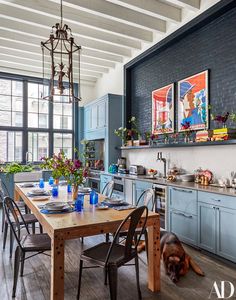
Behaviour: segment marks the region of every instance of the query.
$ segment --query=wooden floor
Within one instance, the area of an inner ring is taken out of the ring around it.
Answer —
[[[208,256],[189,247],[185,247],[188,252],[200,265],[206,274],[206,277],[200,277],[191,271],[184,278],[183,276],[178,284],[173,284],[165,274],[162,265],[161,274],[161,292],[154,294],[147,289],[147,267],[145,263],[146,257],[145,252],[141,254],[140,269],[140,280],[143,299],[149,300],[153,299],[168,300],[189,299],[193,300],[208,299],[214,281],[231,281],[234,285],[236,294],[236,265],[226,263]],[[38,255],[26,261],[25,268],[24,277],[19,277],[16,299],[26,300],[41,300],[50,298],[50,257],[43,255]],[[82,248],[86,248],[104,240],[104,236],[97,236],[84,239],[84,244],[81,244],[80,240],[75,240],[67,241],[66,245],[65,264],[65,299],[70,300],[76,298],[78,274],[79,254]],[[109,288],[103,285],[103,276],[102,269],[91,269],[83,270],[81,293],[80,299],[85,300],[96,300],[109,299]],[[7,300],[11,298],[13,271],[13,259],[9,259],[9,241],[7,241],[7,248],[2,252],[2,234],[0,234],[0,300]],[[134,266],[127,266],[119,269],[118,299],[127,300],[132,300],[137,299],[135,275]],[[214,293],[210,299],[217,299]]]

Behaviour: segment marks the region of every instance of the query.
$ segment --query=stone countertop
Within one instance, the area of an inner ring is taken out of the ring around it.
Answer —
[[[171,182],[161,178],[150,178],[150,176],[146,175],[139,175],[121,174],[117,173],[113,174],[106,172],[102,172],[101,174],[116,176],[132,180],[137,180],[149,182],[155,184],[170,186],[181,188],[191,189],[206,192],[215,193],[230,196],[235,196],[236,198],[236,189],[234,188],[223,188],[210,185],[206,186],[201,185],[193,182],[183,182],[181,181]]]

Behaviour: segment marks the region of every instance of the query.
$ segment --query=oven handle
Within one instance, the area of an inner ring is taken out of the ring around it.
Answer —
[[[175,191],[181,192],[192,193],[192,190],[188,190],[176,188],[171,188]]]
[[[188,215],[180,212],[174,211],[172,212],[174,213],[181,216],[188,218],[193,218],[193,216],[192,215]]]

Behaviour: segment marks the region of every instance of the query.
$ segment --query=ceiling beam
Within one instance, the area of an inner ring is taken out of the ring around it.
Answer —
[[[22,50],[23,49],[18,49],[15,43],[11,44],[5,44],[3,40],[0,39],[0,53],[14,55],[34,60],[36,59],[38,61],[42,59],[42,53],[38,51],[33,47],[30,47],[33,49],[29,49],[32,51],[31,52],[26,50],[29,48]],[[81,62],[86,64],[89,65],[107,68],[113,68],[115,67],[115,63],[108,61],[98,59],[90,57],[87,57],[82,55],[81,58]]]
[[[201,5],[201,0],[168,0],[168,2],[170,2],[176,5],[178,5],[184,8],[185,8],[195,11],[199,10]]]
[[[22,55],[18,52],[10,52],[9,49],[5,49],[0,47],[1,59],[10,60],[16,62],[23,61],[27,64],[33,64],[42,68],[42,61],[38,59],[38,57],[37,56],[31,57],[29,55],[27,56]],[[103,73],[108,73],[109,71],[109,69],[104,67],[96,66],[84,63],[80,63],[81,70],[87,70],[97,72],[102,74]],[[45,67],[46,65],[49,69],[51,64],[49,60],[47,61],[45,61]],[[74,61],[74,70],[76,70],[78,66],[76,61],[75,63]]]
[[[158,32],[165,33],[166,31],[166,22],[158,18],[152,17],[147,15],[119,5],[102,0],[64,0],[64,4],[67,3],[77,9],[81,10],[103,17],[110,19],[124,22],[131,25],[135,24],[137,26],[158,31]]]
[[[38,51],[38,53],[41,53],[41,48],[39,43],[34,44],[30,42],[32,40],[28,38],[24,38],[24,41],[17,35],[15,34],[14,38],[10,35],[6,35],[6,33],[3,37],[0,32],[0,45],[6,46],[11,45],[10,47],[12,48],[16,46],[19,49],[23,51],[27,49],[28,51],[33,52]],[[98,51],[91,49],[82,49],[82,56],[97,58],[103,60],[107,60],[113,62],[123,62],[123,57],[109,53]],[[26,39],[27,42],[25,42]]]
[[[63,1],[63,10],[64,20],[71,28],[72,26],[73,31],[85,36],[90,36],[94,37],[94,29],[97,34],[97,38],[99,38],[99,34],[101,34],[101,38],[111,39],[109,40],[115,42],[117,38],[116,35],[123,37],[136,39],[141,40],[148,42],[153,42],[153,33],[149,30],[140,28],[137,32],[136,26],[127,25],[117,21],[113,20],[109,20],[103,17],[93,15],[93,14],[73,9],[71,7],[67,7]],[[5,0],[0,0],[1,6],[7,6],[13,8],[17,8],[18,12],[18,16],[20,16],[24,10],[33,14],[39,14],[35,19],[40,18],[44,22],[48,22],[48,26],[52,27],[52,25],[60,20],[60,15],[59,2],[54,0],[50,1],[42,1],[14,0],[14,2],[10,2]],[[29,18],[31,14],[28,13]]]
[[[42,76],[42,66],[33,63],[29,64],[29,63],[22,60],[21,61],[13,60],[13,59],[9,57],[7,60],[2,58],[5,58],[1,56],[0,61],[0,65],[7,67],[7,66],[16,65],[16,66],[18,65],[22,67],[23,70],[26,66],[27,67],[38,70],[38,72],[41,72],[41,78]],[[102,74],[97,72],[87,71],[89,70],[82,70],[81,68],[81,75],[93,77],[97,78],[101,78],[102,76]],[[47,69],[47,67],[45,67],[45,72],[49,74],[51,70],[50,65]],[[78,73],[73,73],[77,76],[78,76]],[[76,78],[75,79],[76,81]]]
[[[25,70],[27,72],[31,72],[35,73],[35,76],[39,78],[42,78],[42,73],[40,69],[36,67],[32,66],[28,66],[26,65],[22,66],[21,64],[17,64],[0,60],[0,69],[4,69],[3,68],[8,72],[12,72],[10,71],[13,70],[20,71],[22,75],[23,74]],[[84,74],[81,74],[81,79],[93,82],[97,82],[97,78],[96,77]],[[46,74],[46,77],[49,77],[50,73]],[[76,82],[76,80],[73,81]]]
[[[169,4],[168,3],[160,2],[157,0],[108,0],[116,3],[140,12],[169,21],[174,22],[176,23],[181,22],[182,17],[182,13],[181,8],[176,7]]]

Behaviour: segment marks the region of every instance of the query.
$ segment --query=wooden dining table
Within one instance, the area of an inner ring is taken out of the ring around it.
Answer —
[[[36,217],[42,226],[44,231],[51,237],[51,285],[50,299],[64,299],[64,262],[65,242],[66,240],[113,232],[115,232],[118,227],[123,220],[132,210],[126,210],[118,211],[112,208],[105,210],[99,210],[93,205],[89,205],[89,195],[85,195],[84,208],[82,212],[74,212],[59,214],[44,214],[40,212],[39,206],[50,201],[63,201],[67,202],[71,200],[71,195],[67,193],[66,186],[59,186],[59,193],[58,197],[47,200],[36,200],[32,197],[27,196],[28,192],[33,188],[22,187],[22,184],[15,184],[14,196],[16,201],[22,199]],[[160,291],[160,223],[159,214],[150,211],[147,219],[148,237],[148,276],[147,280],[149,289],[154,292]],[[104,196],[99,193],[99,201],[103,200]],[[45,190],[51,187],[46,183]]]

